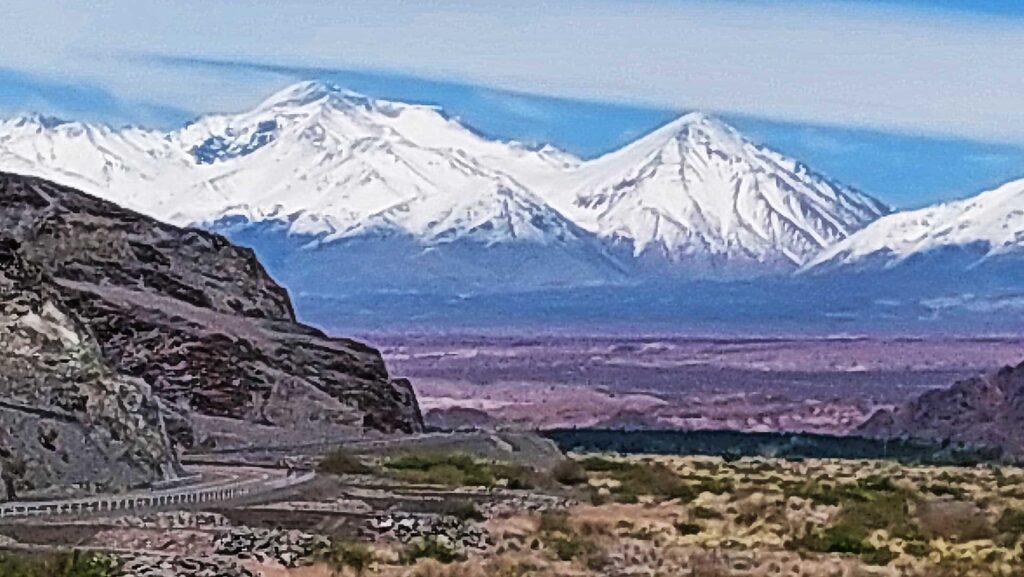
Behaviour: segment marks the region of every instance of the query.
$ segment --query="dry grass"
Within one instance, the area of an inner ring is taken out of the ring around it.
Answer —
[[[744,459],[732,462],[702,458],[650,458],[604,458],[585,460],[589,489],[566,483],[561,490],[578,492],[581,502],[562,514],[520,515],[483,522],[496,544],[491,550],[445,564],[426,558],[401,567],[397,552],[368,575],[387,577],[595,577],[613,574],[697,577],[767,577],[785,575],[855,577],[1020,577],[1023,564],[1024,498],[1018,498],[1007,479],[1024,479],[1019,469],[917,467],[877,461],[856,461]],[[585,493],[600,486],[607,487],[617,501],[592,505]],[[285,574],[289,577],[330,577],[320,569],[310,568]],[[687,499],[668,498],[676,487],[686,487]]]

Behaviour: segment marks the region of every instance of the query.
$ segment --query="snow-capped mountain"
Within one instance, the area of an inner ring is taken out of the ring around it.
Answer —
[[[180,130],[164,133],[134,128],[120,129],[27,116],[0,123],[0,169],[40,176],[78,188],[168,222],[218,229],[254,247],[281,280],[297,291],[330,292],[361,286],[404,290],[441,283],[448,287],[508,289],[621,283],[651,272],[699,276],[773,273],[794,268],[888,211],[880,202],[820,176],[799,163],[748,141],[730,127],[700,114],[688,115],[615,152],[587,162],[549,146],[540,149],[485,138],[433,107],[372,99],[315,82],[304,82],[281,91],[244,114],[206,116]]]
[[[635,256],[659,257],[681,265],[761,269],[774,266],[786,269],[804,263],[818,252],[888,212],[887,207],[873,198],[821,176],[800,163],[750,141],[725,124],[698,112],[682,117],[623,148],[587,163],[577,170],[569,188],[550,191],[554,205],[585,228],[614,241],[627,244]]]
[[[972,270],[1006,262],[1015,257],[1024,257],[1024,178],[964,200],[939,204],[921,209],[892,214],[881,219],[823,251],[804,267],[803,272],[816,273],[836,271],[890,271],[913,266],[939,266],[949,269]]]
[[[175,133],[163,134],[135,129],[116,131],[107,127],[27,117],[0,124],[0,163],[7,170],[32,172],[75,185],[161,219],[180,224],[206,224],[228,217],[243,217],[252,222],[287,220],[293,233],[323,236],[326,242],[384,227],[410,234],[429,244],[468,235],[488,243],[516,238],[542,242],[564,239],[577,233],[572,224],[505,173],[487,165],[496,159],[519,171],[548,170],[576,161],[570,157],[484,140],[430,107],[375,101],[315,83],[302,83],[276,94],[253,111],[238,116],[207,116]]]

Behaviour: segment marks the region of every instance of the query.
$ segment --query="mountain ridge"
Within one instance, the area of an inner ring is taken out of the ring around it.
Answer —
[[[958,264],[966,271],[984,266],[988,262],[1007,256],[1024,256],[1024,179],[1009,182],[965,199],[941,203],[884,217],[823,251],[802,269],[805,274],[848,270],[867,271],[881,271],[897,269],[916,260],[926,259],[930,254],[962,248],[966,261]]]
[[[261,253],[327,250],[327,260],[342,270],[360,265],[346,256],[353,246],[401,264],[374,276],[381,288],[436,287],[495,290],[630,283],[638,276],[663,274],[712,278],[787,273],[807,260],[810,253],[851,233],[887,211],[882,203],[810,171],[804,165],[749,142],[728,125],[699,114],[689,114],[606,156],[586,161],[549,146],[539,148],[487,139],[434,107],[373,99],[318,82],[303,82],[277,92],[251,111],[232,115],[208,115],[170,133],[28,120],[0,122],[0,167],[68,183],[174,225],[197,225],[253,240]],[[291,287],[291,271],[274,271]],[[519,262],[515,275],[507,270],[513,260]],[[493,258],[479,247],[497,249]],[[360,288],[349,278],[348,289]]]
[[[931,390],[895,409],[880,411],[857,429],[858,434],[880,438],[907,438],[959,443],[971,446],[999,449],[1006,455],[1018,458],[1024,456],[1024,437],[1020,425],[1024,417],[1024,362],[1015,366],[1006,366],[993,373],[959,381],[948,388]]]

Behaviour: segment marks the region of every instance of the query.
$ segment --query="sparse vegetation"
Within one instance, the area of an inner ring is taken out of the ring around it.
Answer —
[[[343,449],[337,449],[327,454],[319,463],[317,469],[320,473],[337,475],[354,474],[369,474],[373,472],[373,469],[365,464],[357,457],[349,453]]]
[[[492,559],[476,560],[446,564],[430,559],[420,561],[405,577],[521,577],[541,575],[538,565],[527,560],[497,557]]]
[[[996,530],[1001,534],[1006,534],[1018,538],[1024,536],[1024,510],[1007,509],[1001,516],[996,525]]]
[[[617,482],[610,490],[617,501],[625,503],[636,503],[640,496],[646,495],[666,499],[677,499],[684,502],[690,502],[699,494],[700,490],[682,479],[668,467],[660,463],[617,461],[600,458],[589,458],[581,462],[584,468],[593,472],[603,473]]]
[[[693,508],[691,513],[694,518],[707,520],[714,519],[722,519],[723,515],[716,510],[705,506],[697,506]]]
[[[322,553],[321,558],[331,569],[335,576],[341,575],[347,568],[358,576],[362,576],[374,561],[374,554],[371,548],[365,543],[355,542],[335,541],[330,548]]]
[[[701,526],[695,523],[685,522],[677,522],[674,526],[678,534],[685,536],[699,534],[702,530]]]
[[[4,577],[109,577],[115,574],[116,564],[112,558],[102,554],[75,551],[55,554],[0,552],[0,574]]]
[[[867,563],[873,565],[885,565],[895,557],[890,548],[873,546],[868,539],[876,531],[885,531],[887,535],[911,541],[919,538],[919,529],[911,513],[911,503],[918,498],[910,491],[899,486],[887,477],[871,477],[851,483],[842,483],[832,486],[812,482],[793,492],[802,497],[818,503],[842,507],[839,515],[831,525],[804,537],[790,542],[790,547],[823,553],[837,553],[858,555]]]
[[[539,485],[539,475],[527,466],[482,461],[462,453],[439,453],[409,454],[386,460],[383,465],[386,474],[406,482],[454,487],[472,486],[491,487],[502,485],[512,489],[528,489]]]
[[[588,479],[587,471],[584,467],[572,459],[567,459],[560,462],[552,468],[551,473],[552,478],[560,484],[568,486],[574,486],[586,483]]]
[[[591,526],[586,535],[570,523],[566,514],[560,513],[546,513],[541,516],[538,527],[542,540],[559,561],[577,561],[587,567],[596,570],[608,563],[604,552],[592,536],[602,533]]]
[[[484,461],[464,454],[440,452],[398,456],[372,463],[377,474],[433,485],[429,487],[394,487],[388,481],[368,491],[374,507],[393,509],[414,494],[417,508],[406,516],[375,517],[373,523],[391,518],[391,529],[371,543],[336,540],[320,554],[310,576],[465,577],[522,577],[548,575],[591,577],[614,574],[733,576],[748,575],[904,575],[908,577],[1024,577],[1018,568],[1024,567],[1024,509],[1006,479],[1024,479],[1019,468],[934,468],[879,461],[740,459],[728,462],[712,457],[587,457],[557,466],[545,474],[501,462]],[[537,487],[527,493],[466,489],[527,484]],[[0,564],[0,576],[50,577],[46,574],[7,571]],[[113,577],[105,574],[55,573],[56,577]],[[339,458],[340,467],[352,471],[351,459]],[[473,541],[463,529],[476,531]]]
[[[485,520],[484,515],[473,501],[465,499],[446,499],[442,504],[440,508],[440,514],[453,517],[465,521],[481,521]]]
[[[453,562],[463,558],[462,554],[455,548],[454,544],[442,537],[434,536],[428,536],[424,538],[416,540],[409,544],[403,552],[401,556],[402,561],[407,564],[412,564],[421,559],[431,559],[445,564]]]
[[[861,525],[841,523],[812,534],[804,539],[790,542],[790,547],[821,553],[830,553],[851,554],[859,556],[867,563],[871,565],[885,565],[893,559],[893,554],[888,548],[877,548],[868,543],[869,532]]]

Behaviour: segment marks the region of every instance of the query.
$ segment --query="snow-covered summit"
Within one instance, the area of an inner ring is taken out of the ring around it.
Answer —
[[[891,269],[916,257],[952,250],[970,254],[975,266],[988,260],[1015,254],[1024,254],[1024,178],[964,200],[939,204],[920,209],[893,214],[879,220],[846,239],[826,249],[807,264],[804,270],[818,272],[848,268],[856,270],[871,269]]]
[[[477,270],[505,267],[481,247],[529,247],[535,273],[550,252],[560,255],[550,277],[585,269],[588,284],[600,278],[606,265],[617,274],[639,260],[702,276],[737,267],[754,274],[791,269],[885,213],[886,207],[868,196],[834,182],[773,151],[751,143],[730,126],[701,113],[688,114],[601,158],[585,161],[549,145],[540,148],[487,138],[434,106],[375,99],[320,82],[304,82],[283,89],[246,113],[207,115],[174,132],[162,132],[25,118],[0,123],[0,169],[41,176],[81,189],[174,224],[220,227],[226,222],[268,226],[306,249],[399,238],[408,251],[455,250]],[[505,252],[504,259],[526,257]],[[567,266],[571,260],[587,266]]]
[[[603,237],[630,244],[635,255],[656,255],[678,263],[695,260],[712,268],[730,264],[796,266],[826,247],[889,211],[882,203],[851,188],[835,183],[800,163],[764,147],[753,144],[728,125],[700,112],[683,116],[628,145],[582,166],[572,187],[553,196],[556,206],[583,226]]]

